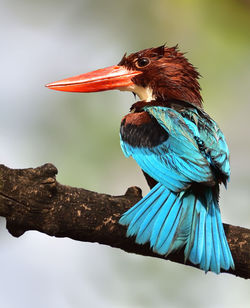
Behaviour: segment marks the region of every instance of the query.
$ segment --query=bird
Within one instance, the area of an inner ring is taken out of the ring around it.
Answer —
[[[219,205],[219,190],[222,183],[226,188],[230,178],[229,150],[224,136],[218,125],[204,110],[199,81],[200,75],[197,68],[193,66],[179,49],[178,45],[170,48],[164,44],[158,47],[149,48],[128,55],[125,53],[120,62],[115,65],[87,73],[53,82],[46,85],[49,89],[72,92],[94,92],[110,90],[131,91],[139,100],[132,105],[128,114],[122,118],[120,130],[120,145],[126,157],[132,157],[141,168],[151,189],[148,194],[144,197],[121,216],[119,223],[127,227],[126,237],[134,237],[137,244],[144,244],[149,243],[150,247],[155,253],[166,257],[173,252],[183,250],[185,262],[189,261],[206,272],[210,271],[217,274],[235,268],[233,259],[223,227]]]

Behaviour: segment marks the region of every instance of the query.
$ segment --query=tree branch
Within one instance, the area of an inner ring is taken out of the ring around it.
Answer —
[[[14,236],[18,237],[28,230],[36,230],[52,236],[61,237],[68,237],[79,241],[96,242],[114,247],[120,248],[128,252],[132,252],[137,254],[165,259],[184,264],[183,250],[170,255],[166,258],[152,252],[148,245],[139,245],[135,243],[133,238],[126,238],[126,228],[118,224],[119,217],[142,197],[140,188],[136,187],[129,188],[125,194],[121,196],[113,196],[105,194],[101,194],[83,189],[62,185],[56,181],[57,168],[50,164],[46,164],[42,166],[34,169],[12,169],[0,164],[0,216],[6,217],[8,231]],[[235,263],[236,269],[229,272],[234,275],[245,278],[250,278],[250,230],[240,227],[224,224],[224,227]],[[195,267],[192,263],[187,262],[186,264]]]

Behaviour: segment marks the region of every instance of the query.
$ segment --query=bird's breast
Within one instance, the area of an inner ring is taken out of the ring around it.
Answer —
[[[121,139],[125,142],[134,147],[138,147],[151,148],[161,144],[168,139],[168,133],[164,129],[157,121],[157,120],[144,111],[141,112],[131,113],[127,115],[122,119],[120,131]]]

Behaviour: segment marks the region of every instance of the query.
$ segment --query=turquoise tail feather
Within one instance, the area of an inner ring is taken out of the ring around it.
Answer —
[[[206,272],[210,270],[219,274],[221,269],[227,270],[234,267],[233,259],[226,238],[217,201],[213,194],[212,188],[207,188],[202,197],[198,197],[190,191],[188,192],[174,193],[161,184],[157,184],[146,196],[124,214],[119,221],[120,224],[128,226],[127,232],[127,236],[136,236],[136,243],[141,244],[149,243],[154,252],[163,255],[167,255],[185,246],[184,253],[185,259],[197,265]]]

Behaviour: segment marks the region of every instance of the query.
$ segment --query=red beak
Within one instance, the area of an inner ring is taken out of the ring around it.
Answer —
[[[54,82],[46,85],[49,88],[55,90],[71,92],[91,92],[104,91],[114,89],[121,89],[126,88],[133,85],[132,78],[137,75],[143,72],[137,71],[129,70],[122,66],[115,65],[80,75]]]

